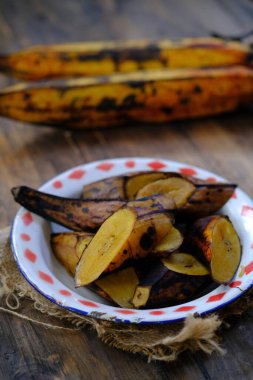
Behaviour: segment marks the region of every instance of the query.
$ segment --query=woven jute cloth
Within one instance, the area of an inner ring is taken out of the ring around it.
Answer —
[[[31,321],[45,327],[55,329],[78,329],[93,328],[103,342],[120,349],[130,352],[144,354],[149,360],[174,361],[182,351],[189,350],[193,352],[200,350],[209,354],[215,351],[222,354],[226,351],[221,345],[222,328],[226,323],[227,316],[241,314],[253,306],[253,292],[248,293],[235,303],[231,304],[217,313],[209,315],[203,318],[196,315],[189,315],[185,321],[178,323],[142,325],[118,323],[101,320],[73,313],[52,303],[39,294],[24,278],[20,273],[13,258],[9,241],[10,228],[0,231],[0,311],[9,313],[25,320]]]

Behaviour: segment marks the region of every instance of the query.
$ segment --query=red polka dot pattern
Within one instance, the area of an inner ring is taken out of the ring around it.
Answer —
[[[253,207],[247,206],[249,205],[244,205],[243,207],[242,205],[241,214],[243,216],[248,216],[252,217],[253,215]]]
[[[35,263],[37,259],[37,255],[29,249],[25,249],[24,254],[24,255],[27,259],[33,263]]]
[[[77,179],[77,180],[82,178],[85,174],[85,171],[81,169],[76,169],[78,170],[75,170],[71,173],[70,174],[68,177],[68,178],[73,179]]]
[[[62,182],[58,180],[53,182],[53,187],[57,189],[64,187],[63,186]]]
[[[208,298],[207,302],[213,302],[221,300],[224,296],[225,296],[226,292],[222,292],[224,293],[220,293],[216,295],[214,295]]]
[[[152,315],[161,315],[165,314],[165,312],[161,310],[153,310],[155,311],[150,311],[149,314]]]
[[[179,170],[181,174],[189,175],[192,176],[197,175],[197,171],[195,169],[187,167],[183,168],[182,168]]]
[[[148,162],[147,166],[154,170],[160,170],[166,167],[167,167],[167,165],[159,161],[153,161],[149,163]]]
[[[136,165],[134,161],[126,161],[125,164],[126,167],[131,168],[135,167],[135,165]]]
[[[33,218],[30,212],[27,212],[23,214],[22,219],[23,222],[25,226],[29,226],[33,221]]]
[[[91,301],[83,300],[78,300],[80,303],[86,306],[98,308],[99,306],[95,303]]]
[[[253,261],[251,262],[246,266],[245,266],[244,270],[246,275],[247,275],[253,271]]]
[[[190,311],[194,309],[195,309],[196,306],[192,306],[188,305],[190,306],[185,306],[179,307],[173,311],[177,312],[181,312]]]
[[[217,182],[217,179],[214,177],[209,177],[205,179],[208,181],[211,182]]]
[[[53,284],[54,282],[51,276],[42,271],[40,271],[38,272],[40,279],[41,279],[46,282],[50,284]]]
[[[31,239],[31,238],[28,234],[22,233],[20,236],[23,241],[30,241]]]
[[[237,194],[236,191],[234,191],[231,197],[231,198],[236,199],[237,198]]]
[[[58,291],[60,292],[59,293],[64,296],[71,296],[71,292],[67,290],[63,289]]]
[[[106,171],[110,171],[114,166],[114,164],[112,163],[102,163],[100,164],[96,167],[96,168],[100,170]]]
[[[132,310],[122,309],[116,309],[115,311],[118,313],[126,315],[135,314],[136,314],[136,312]]]
[[[235,281],[229,284],[230,289],[231,288],[235,288],[241,285],[241,281]]]

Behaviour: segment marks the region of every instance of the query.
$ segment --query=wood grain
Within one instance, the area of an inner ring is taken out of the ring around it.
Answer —
[[[9,191],[12,186],[23,185],[37,187],[58,173],[75,165],[104,158],[130,156],[154,156],[194,164],[215,172],[238,184],[252,197],[253,127],[252,114],[243,112],[221,117],[157,126],[128,127],[103,131],[61,132],[51,128],[38,127],[5,119],[0,119],[0,175],[1,179],[0,194],[0,227],[10,224],[18,207],[13,201]],[[176,2],[163,0],[131,0],[90,0],[84,1],[52,0],[9,0],[0,2],[0,53],[7,53],[33,44],[88,40],[140,38],[173,38],[208,35],[211,30],[226,34],[242,33],[252,28],[253,12],[253,2],[246,0],[211,0],[205,3],[200,0],[181,0]],[[184,353],[176,363],[169,364],[157,362],[148,364],[143,357],[122,352],[102,344],[93,331],[73,332],[51,331],[8,315],[0,314],[0,379],[113,379],[117,380],[152,379],[201,379],[237,380],[253,378],[252,356],[253,352],[253,342],[252,311],[224,332],[223,346],[228,350],[225,356],[196,354]],[[0,86],[14,81],[0,75]]]

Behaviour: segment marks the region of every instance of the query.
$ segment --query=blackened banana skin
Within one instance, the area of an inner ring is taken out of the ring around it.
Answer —
[[[123,74],[112,74],[106,77],[82,78],[59,81],[50,81],[42,83],[20,84],[0,90],[0,115],[22,121],[38,124],[51,125],[65,129],[84,129],[114,127],[130,124],[161,123],[184,119],[198,118],[232,111],[238,108],[252,105],[253,89],[253,69],[241,66],[233,66],[225,68],[139,71]]]
[[[118,200],[84,199],[73,199],[60,197],[38,191],[24,186],[12,188],[12,193],[16,202],[20,204],[28,210],[49,220],[64,226],[75,231],[84,231],[98,229],[104,221],[115,212],[121,208],[126,206],[132,209],[143,217],[151,213],[166,213],[171,215],[171,210],[173,203],[167,195],[157,195],[130,202]]]
[[[118,72],[131,72],[141,70],[163,69],[192,68],[239,65],[252,65],[252,52],[250,47],[241,43],[229,42],[222,39],[212,38],[190,38],[176,41],[164,40],[156,41],[146,40],[124,41],[116,42],[109,41],[76,43],[55,45],[45,45],[37,46],[26,49],[4,56],[0,56],[0,71],[13,76],[26,80],[43,80],[47,79],[109,75]]]

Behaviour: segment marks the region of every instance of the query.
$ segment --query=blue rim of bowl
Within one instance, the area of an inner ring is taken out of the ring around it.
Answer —
[[[175,323],[183,321],[188,317],[181,317],[173,319],[167,320],[142,321],[141,318],[137,318],[138,322],[122,318],[114,318],[110,319],[104,318],[98,314],[93,315],[89,312],[68,306],[63,305],[51,296],[45,293],[39,289],[37,285],[33,283],[22,269],[19,263],[14,244],[13,232],[18,213],[25,208],[20,207],[12,222],[10,236],[10,243],[12,252],[17,266],[20,272],[28,283],[40,294],[51,302],[60,307],[75,313],[91,317],[92,318],[110,321],[113,322],[117,322],[133,324],[162,324]],[[169,159],[146,157],[120,157],[118,158],[110,158],[103,160],[93,161],[86,164],[81,164],[64,171],[56,176],[65,174],[74,169],[90,164],[99,164],[109,160],[117,161],[134,160],[148,160],[157,159],[166,161],[178,165],[189,165],[187,164],[182,162],[167,160]],[[225,302],[221,304],[207,310],[203,312],[194,312],[193,314],[197,314],[199,316],[204,316],[223,308],[235,301],[250,290],[253,285],[253,280],[250,285],[246,289],[242,290],[239,294]],[[197,170],[203,170],[209,173],[226,180],[218,175],[202,168],[194,165],[189,164],[191,167]],[[44,182],[39,188],[40,189],[50,183],[55,177],[49,180]],[[193,313],[188,312],[187,316]],[[251,199],[247,194],[243,191],[245,195],[246,195]],[[185,304],[181,304],[177,306],[184,305]]]

